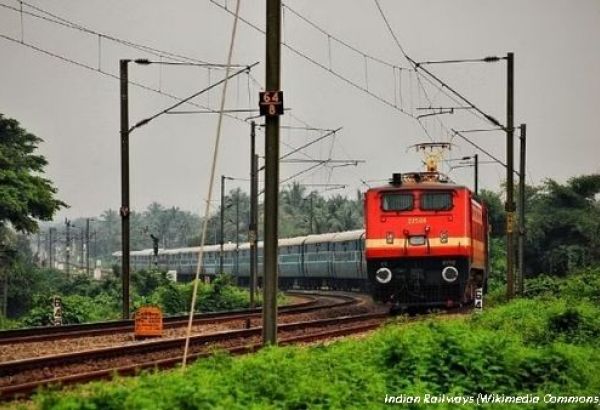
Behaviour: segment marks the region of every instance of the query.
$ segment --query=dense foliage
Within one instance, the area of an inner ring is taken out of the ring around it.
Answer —
[[[575,177],[562,184],[550,179],[535,187],[528,186],[525,193],[526,211],[525,225],[526,233],[525,255],[527,263],[527,276],[535,276],[543,273],[560,276],[578,268],[600,264],[600,173]],[[498,253],[504,252],[505,216],[503,204],[499,194],[484,190],[479,197],[488,205],[491,227],[492,251]],[[497,268],[504,272],[506,268],[497,264]],[[503,249],[499,252],[493,249],[499,246]]]
[[[527,257],[530,262],[529,267],[530,271],[538,273],[543,272],[554,275],[562,275],[578,267],[597,264],[600,260],[600,186],[600,174],[575,177],[570,179],[563,185],[549,179],[534,193],[529,202],[529,212],[527,216]]]
[[[12,312],[11,317],[18,318],[20,326],[38,326],[49,325],[53,323],[52,297],[60,295],[63,306],[63,324],[71,324],[105,320],[116,319],[120,318],[120,281],[114,276],[98,282],[84,275],[68,275],[64,272],[51,269],[32,269],[22,279],[21,283],[13,283],[11,294],[21,291],[19,299],[10,305],[18,303],[23,307],[19,312]]]
[[[58,294],[61,298],[63,307],[63,325],[114,319],[119,319],[121,314],[121,283],[117,277],[111,277],[98,281],[83,275],[67,275],[61,271],[47,269],[41,270],[33,268],[27,275],[18,276],[20,282],[15,282],[9,303],[11,320],[0,321],[0,328],[41,326],[53,324],[52,297]],[[191,304],[192,289],[193,283],[180,284],[168,280],[163,272],[142,271],[131,273],[133,308],[148,304],[159,306],[166,315],[187,313]],[[249,304],[249,292],[233,285],[229,277],[222,275],[209,284],[203,282],[199,283],[196,312],[209,312],[247,308]]]
[[[21,233],[32,233],[38,230],[38,220],[50,220],[55,212],[67,205],[56,198],[56,190],[51,181],[43,177],[44,169],[47,164],[45,157],[35,153],[42,140],[21,127],[17,120],[6,118],[0,113],[0,280],[2,284],[2,314],[0,318],[0,325],[9,327],[15,324],[6,318],[23,312],[27,307],[22,299],[26,290],[20,287],[30,281],[28,275],[33,267],[28,241]],[[9,294],[5,293],[9,284],[14,287]]]
[[[211,312],[240,309],[249,307],[249,291],[233,286],[230,276],[224,275],[218,277],[210,283],[199,282],[196,303],[196,312]],[[187,283],[178,283],[170,282],[166,280],[145,297],[138,298],[135,305],[146,304],[151,304],[160,306],[165,314],[180,314],[188,311],[191,303],[193,288],[193,282]],[[259,299],[256,303],[260,303]]]
[[[42,140],[21,127],[17,120],[6,118],[0,113],[0,228],[9,222],[17,231],[32,232],[37,231],[37,220],[50,220],[55,212],[67,204],[55,198],[56,189],[49,180],[42,177],[47,161],[43,156],[35,154],[38,145]]]
[[[538,395],[542,401],[539,407],[523,405],[493,405],[492,408],[582,408],[581,405],[550,405],[543,402],[545,395],[582,396],[596,396],[600,386],[600,376],[596,370],[600,364],[600,308],[593,302],[598,295],[598,287],[582,296],[579,289],[589,278],[598,276],[599,271],[588,271],[567,280],[559,280],[556,284],[562,292],[558,300],[550,287],[536,298],[515,301],[470,317],[420,322],[391,324],[365,340],[346,340],[324,346],[271,348],[252,356],[234,358],[221,354],[194,364],[184,374],[180,371],[146,375],[133,379],[121,379],[116,383],[95,383],[68,394],[47,392],[36,398],[36,404],[43,408],[74,409],[94,408],[113,409],[227,408],[236,409],[258,408],[287,409],[326,408],[386,408],[385,397],[405,395],[422,397],[443,395],[475,397],[479,394]],[[458,407],[447,403],[434,406],[443,409]],[[430,408],[426,405],[408,408]]]

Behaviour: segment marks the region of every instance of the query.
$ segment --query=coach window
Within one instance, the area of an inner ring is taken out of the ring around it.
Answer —
[[[413,209],[414,203],[414,198],[412,194],[408,193],[388,193],[382,195],[382,203],[381,203],[383,211],[408,211]]]
[[[453,205],[453,197],[451,192],[428,192],[422,194],[420,198],[420,209],[424,211],[443,211],[452,209]]]

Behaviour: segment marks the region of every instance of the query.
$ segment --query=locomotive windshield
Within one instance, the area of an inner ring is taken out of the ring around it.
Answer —
[[[453,200],[452,193],[448,192],[439,192],[431,193],[427,192],[422,194],[420,198],[420,209],[424,211],[441,211],[448,210],[452,209],[453,205]]]
[[[414,198],[412,194],[408,193],[390,193],[382,195],[382,209],[385,211],[407,211],[413,209]]]

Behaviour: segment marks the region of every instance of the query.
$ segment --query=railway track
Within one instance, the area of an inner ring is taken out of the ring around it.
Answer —
[[[11,339],[12,343],[2,345],[0,349],[0,362],[50,355],[54,355],[111,346],[142,343],[133,336],[133,327],[105,327],[101,325],[100,329],[93,328],[68,330],[64,335],[60,332],[49,335],[16,336]],[[307,300],[279,311],[279,322],[283,323],[305,319],[311,316],[323,318],[345,315],[352,313],[364,313],[369,309],[360,305],[365,303],[364,297],[360,298],[356,296],[313,293],[309,294],[294,294]],[[244,311],[242,312],[227,312],[216,315],[213,314],[197,318],[192,324],[192,334],[203,334],[221,330],[245,328],[261,325],[261,311]],[[163,328],[163,339],[170,339],[184,336],[187,330],[188,318],[182,316]]]
[[[28,396],[41,386],[74,384],[101,379],[108,379],[116,375],[132,375],[144,369],[164,369],[174,367],[181,362],[185,338],[181,337],[176,339],[150,341],[133,345],[120,346],[0,363],[0,399],[5,400]],[[371,330],[379,326],[389,317],[387,313],[375,313],[287,323],[278,326],[279,345],[312,342]],[[190,348],[189,361],[208,356],[214,348],[224,349],[233,354],[241,354],[255,351],[261,348],[262,327],[257,326],[247,329],[229,330],[194,336],[190,339]]]
[[[3,332],[2,349],[5,353],[0,364],[0,400],[8,400],[12,398],[31,394],[37,387],[50,384],[68,384],[109,377],[114,374],[132,374],[142,369],[173,366],[180,362],[184,340],[182,336],[188,317],[169,318],[165,327],[181,328],[167,338],[137,341],[132,338],[133,321],[125,321],[73,326],[60,331],[55,328]],[[376,323],[356,324],[352,330],[346,329],[350,323],[368,320],[382,321],[386,314],[370,317],[364,315],[366,298],[353,295],[324,293],[291,292],[289,293],[307,300],[280,308],[279,329],[281,344],[314,340],[374,328]],[[218,347],[236,354],[257,350],[261,345],[260,309],[200,315],[194,320],[194,335],[191,340],[190,359],[206,356],[209,348]],[[129,339],[126,343],[85,349],[84,343],[78,346],[79,338],[89,340],[124,332]],[[42,354],[26,351],[32,347],[39,346],[43,349],[50,345],[68,346],[68,350]],[[26,349],[24,354],[10,356],[10,348]],[[348,316],[350,312],[363,312],[363,315]],[[317,320],[309,320],[315,315],[326,316]]]
[[[115,375],[130,376],[145,370],[175,368],[182,360],[182,354],[185,341],[184,336],[167,339],[150,340],[129,345],[114,346],[25,359],[8,361],[0,363],[0,400],[5,401],[20,398],[27,398],[40,387],[73,385],[101,379],[112,379]],[[387,312],[357,314],[308,320],[288,321],[298,317],[290,316],[287,323],[278,324],[278,335],[279,345],[315,342],[373,330],[390,318]],[[215,348],[237,355],[258,351],[262,346],[262,328],[258,321],[254,321],[252,327],[222,330],[203,334],[196,334],[190,338],[189,362],[211,355]],[[323,297],[331,302],[337,299],[337,303],[345,306],[362,303],[359,298],[345,295],[329,295]],[[461,315],[471,310],[460,309],[433,314],[411,317],[409,321],[417,321],[437,316],[454,316]],[[329,305],[328,301],[321,304]]]
[[[77,324],[58,326],[49,326],[18,329],[0,331],[0,345],[49,341],[53,340],[105,335],[117,333],[131,332],[134,328],[134,319],[128,319],[93,323]],[[259,316],[262,311],[261,307],[253,309],[243,309],[232,311],[195,314],[193,324],[214,323],[235,319]],[[290,295],[296,295],[308,300],[302,302],[279,307],[280,312],[296,312],[309,311],[320,308],[318,294],[313,295],[293,292],[289,292]],[[164,317],[163,324],[164,329],[174,328],[187,325],[189,317],[184,315]]]

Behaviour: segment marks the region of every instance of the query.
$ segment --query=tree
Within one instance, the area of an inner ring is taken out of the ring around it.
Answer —
[[[495,193],[495,192],[483,189],[479,194],[479,199],[486,205],[488,212],[488,218],[491,229],[491,236],[495,238],[504,237],[505,233],[506,217],[502,200],[499,194]]]
[[[17,291],[21,288],[13,286],[13,282],[18,283],[20,279],[27,278],[31,268],[31,258],[26,239],[16,236],[12,229],[24,233],[32,233],[38,231],[38,220],[51,220],[56,211],[68,205],[54,197],[57,191],[49,179],[41,177],[48,162],[43,156],[35,154],[38,144],[43,140],[21,128],[16,120],[6,118],[0,113],[0,271],[6,296],[2,295],[2,311],[5,316],[13,307],[17,310],[23,308],[8,301],[20,301],[22,295],[14,294],[13,289]]]
[[[57,191],[49,179],[41,177],[48,162],[43,156],[34,154],[41,139],[23,129],[16,120],[6,118],[0,113],[0,225],[10,223],[16,230],[31,233],[37,231],[38,227],[37,220],[50,220],[57,210],[68,205],[54,197]]]
[[[528,203],[529,211],[527,215],[527,258],[534,272],[543,272],[559,275],[563,275],[578,267],[600,262],[600,202],[597,198],[600,191],[600,174],[594,174],[570,178],[564,185],[552,180],[546,180],[540,189],[536,191]]]

